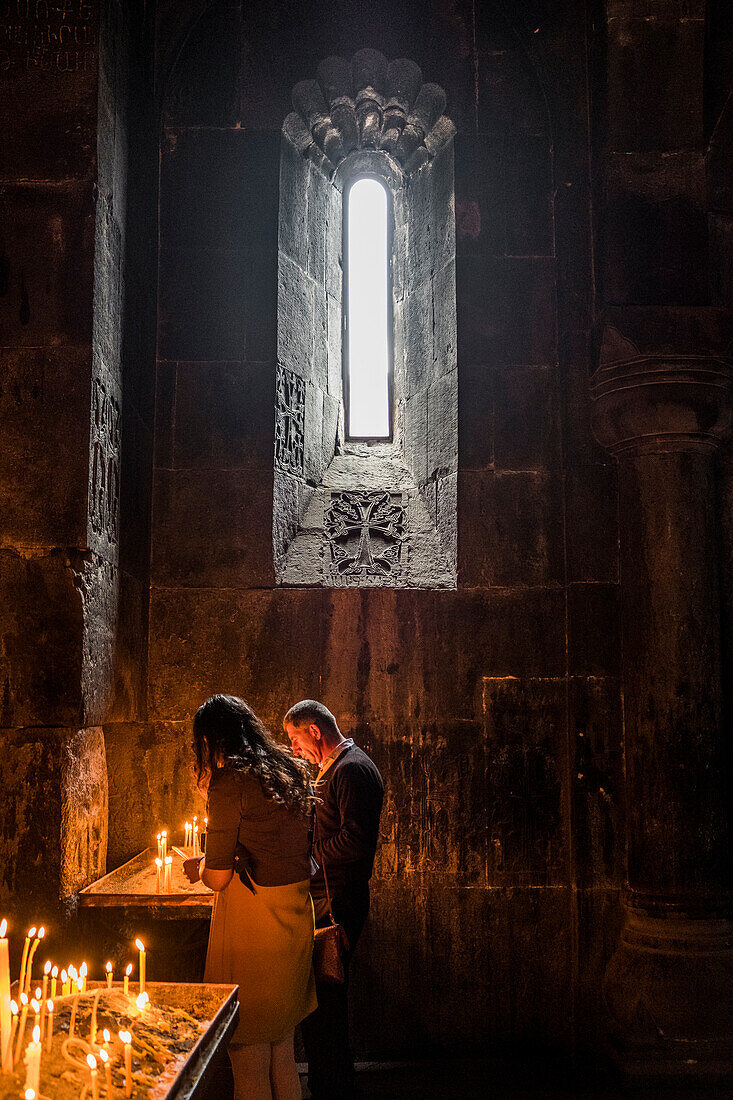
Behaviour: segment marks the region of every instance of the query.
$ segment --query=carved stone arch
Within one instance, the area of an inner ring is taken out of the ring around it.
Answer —
[[[293,110],[282,126],[278,271],[278,364],[273,531],[275,569],[280,583],[431,588],[456,586],[457,382],[455,294],[454,124],[444,113],[447,96],[437,84],[424,83],[419,66],[407,59],[388,60],[375,50],[363,49],[350,60],[330,56],[318,66],[317,79],[298,82],[293,90]],[[345,442],[343,427],[343,197],[350,183],[362,175],[378,175],[390,194],[392,215],[393,441]]]

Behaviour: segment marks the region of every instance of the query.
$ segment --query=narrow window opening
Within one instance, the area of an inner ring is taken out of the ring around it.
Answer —
[[[345,394],[347,439],[390,439],[392,432],[392,412],[390,244],[388,194],[384,185],[376,178],[364,177],[355,181],[348,190],[345,250],[347,261],[345,311]]]

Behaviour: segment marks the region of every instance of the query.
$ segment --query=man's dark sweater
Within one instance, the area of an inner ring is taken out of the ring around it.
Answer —
[[[367,893],[377,844],[384,789],[381,775],[372,761],[358,746],[351,744],[344,749],[316,783],[316,834],[315,855],[321,869],[311,882],[311,892],[314,898],[326,898],[323,874],[324,862],[331,896],[347,902]]]

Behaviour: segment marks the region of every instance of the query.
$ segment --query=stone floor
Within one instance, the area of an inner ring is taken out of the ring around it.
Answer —
[[[593,1100],[733,1100],[733,1085],[718,1084],[706,1088],[648,1084],[633,1088],[616,1085],[601,1074],[597,1080],[593,1074],[564,1074],[562,1070],[554,1069],[549,1073],[532,1066],[512,1066],[476,1061],[424,1063],[362,1063],[357,1066],[357,1080],[360,1100],[558,1100],[562,1097]],[[305,1083],[305,1066],[301,1065],[302,1096],[306,1099],[310,1094]]]

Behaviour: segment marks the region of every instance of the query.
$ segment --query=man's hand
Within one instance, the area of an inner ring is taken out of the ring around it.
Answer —
[[[194,884],[200,881],[200,866],[203,856],[190,857],[183,862],[183,870],[190,883]]]

